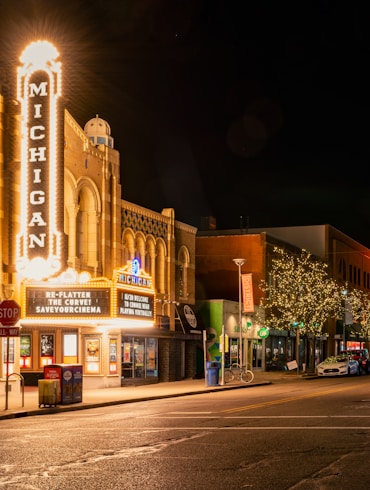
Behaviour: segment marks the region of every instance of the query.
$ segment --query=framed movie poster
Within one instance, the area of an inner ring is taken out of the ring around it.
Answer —
[[[52,334],[41,334],[40,337],[40,355],[43,357],[49,357],[54,356],[54,335]]]
[[[40,337],[40,365],[42,366],[49,365],[54,363],[54,334],[41,334]]]
[[[100,361],[101,357],[100,353],[101,349],[101,342],[100,338],[91,338],[85,338],[85,370],[86,374],[96,374],[100,372]]]
[[[109,374],[116,374],[117,372],[117,339],[113,338],[112,338],[110,339],[109,340]]]
[[[31,345],[31,334],[24,334],[20,335],[20,367],[23,368],[30,368],[31,366],[31,358],[32,360],[31,353],[32,352]]]
[[[95,338],[93,339],[87,339],[86,342],[86,357],[87,361],[99,361],[100,359],[100,339]]]
[[[31,355],[31,335],[29,334],[24,334],[20,335],[20,356],[23,357],[30,357]]]

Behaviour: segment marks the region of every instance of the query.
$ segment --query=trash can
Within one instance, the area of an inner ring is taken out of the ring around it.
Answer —
[[[59,384],[59,394],[58,403],[65,404],[69,404],[83,401],[82,400],[82,365],[73,364],[62,364],[58,365],[49,365],[44,367],[44,379],[49,379],[56,380]]]
[[[210,386],[215,386],[219,384],[219,370],[221,367],[221,363],[216,361],[207,361],[206,364],[206,371],[207,371],[206,375],[207,385]]]
[[[39,403],[39,408],[42,406],[47,407],[56,406],[60,398],[60,389],[58,380],[44,379],[38,381]]]

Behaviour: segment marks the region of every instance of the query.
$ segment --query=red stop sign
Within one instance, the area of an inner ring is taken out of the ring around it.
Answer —
[[[20,318],[21,314],[21,307],[13,300],[5,300],[0,303],[0,323],[4,326],[13,326],[17,323]]]

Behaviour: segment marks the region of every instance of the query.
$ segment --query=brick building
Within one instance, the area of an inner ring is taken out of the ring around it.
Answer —
[[[222,230],[212,229],[204,231],[198,231],[196,241],[196,298],[207,329],[212,329],[214,338],[219,336],[223,324],[230,339],[230,345],[237,345],[239,341],[238,308],[238,270],[233,261],[234,258],[241,257],[245,259],[241,273],[252,273],[254,311],[243,313],[242,320],[242,334],[245,350],[245,360],[255,369],[283,369],[287,361],[295,358],[295,334],[290,332],[270,331],[268,337],[264,338],[265,332],[262,325],[257,324],[254,315],[258,307],[262,293],[258,286],[262,279],[268,280],[269,266],[271,262],[271,253],[275,245],[288,250],[297,251],[304,249],[321,258],[325,258],[329,265],[329,274],[341,284],[366,291],[370,290],[370,250],[330,225],[322,225],[240,230]],[[364,347],[369,348],[369,339],[361,337],[355,325],[347,325],[343,330],[343,319],[329,320],[325,334],[315,339],[315,361],[336,353],[343,347],[343,336],[347,347],[359,348]],[[306,364],[310,361],[305,357],[306,349],[301,338],[300,355],[301,362]]]

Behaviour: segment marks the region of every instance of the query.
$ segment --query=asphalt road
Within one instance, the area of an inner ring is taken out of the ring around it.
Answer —
[[[368,465],[370,446],[370,376],[314,379],[307,383],[299,380],[256,387],[252,389],[219,391],[175,398],[146,401],[68,412],[0,421],[1,443],[0,488],[24,490],[144,489],[201,489],[212,490],[261,489],[298,490],[353,488],[355,482],[361,482],[360,488],[370,488]]]

